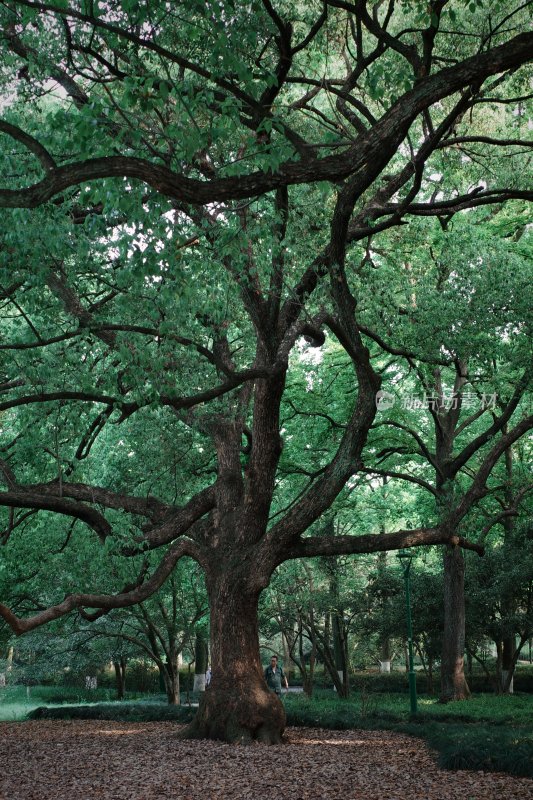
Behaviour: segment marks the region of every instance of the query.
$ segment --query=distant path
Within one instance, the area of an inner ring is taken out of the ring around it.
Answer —
[[[182,742],[176,738],[176,723],[118,723],[92,721],[37,721],[18,723],[0,723],[0,800],[168,800],[252,800],[278,798],[297,800],[516,800],[533,800],[533,780],[479,772],[447,772],[437,767],[433,756],[423,742],[401,734],[378,731],[329,731],[322,729],[288,729],[289,743],[278,746],[255,745],[247,747],[206,741]]]

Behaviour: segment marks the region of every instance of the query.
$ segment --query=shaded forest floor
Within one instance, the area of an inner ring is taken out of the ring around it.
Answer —
[[[184,742],[177,739],[177,723],[131,723],[85,720],[81,721],[34,721],[22,723],[0,723],[0,746],[3,757],[0,772],[0,798],[12,800],[70,800],[75,797],[91,800],[152,800],[163,797],[173,800],[243,800],[284,796],[297,800],[391,800],[407,798],[413,800],[494,800],[533,799],[533,780],[492,773],[441,770],[437,765],[434,755],[422,741],[402,734],[383,731],[333,731],[317,728],[289,728],[286,744],[271,747],[260,745],[246,747],[215,742]]]

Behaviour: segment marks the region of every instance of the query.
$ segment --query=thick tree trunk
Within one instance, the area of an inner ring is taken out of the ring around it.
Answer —
[[[250,589],[245,577],[239,578],[227,573],[212,580],[207,576],[211,615],[211,666],[212,672],[210,688],[201,699],[198,714],[183,735],[189,738],[209,738],[233,742],[248,743],[255,740],[271,743],[280,743],[286,724],[285,712],[280,699],[267,689],[259,654],[258,625],[258,602],[260,589]]]
[[[466,681],[464,670],[465,627],[464,560],[461,549],[457,546],[446,547],[444,558],[444,627],[442,647],[441,674],[441,692],[440,701],[445,702],[468,699],[471,694]]]

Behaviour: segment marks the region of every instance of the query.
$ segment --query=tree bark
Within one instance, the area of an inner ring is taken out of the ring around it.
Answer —
[[[296,665],[292,658],[289,640],[288,639],[286,633],[282,630],[282,640],[283,662],[283,668],[289,682],[290,684],[292,674]]]
[[[195,666],[194,677],[193,692],[204,692],[206,687],[206,675],[208,664],[208,645],[204,634],[202,630],[198,629],[196,633],[195,646]]]
[[[513,694],[513,683],[515,662],[516,638],[513,632],[503,638],[502,649],[500,683],[500,692]],[[512,448],[508,448],[504,454],[506,474],[506,484],[504,490],[505,503],[508,508],[512,507],[514,498],[512,489],[513,473],[513,455]],[[504,547],[509,546],[512,541],[514,530],[514,518],[509,516],[504,519],[503,526],[505,534],[504,541]],[[506,597],[502,597],[502,611],[504,616],[512,616],[514,610],[512,601]],[[508,432],[507,425],[503,429],[504,433]]]
[[[391,641],[387,634],[379,637],[379,655],[380,673],[390,673],[391,671],[392,654],[391,649]]]
[[[380,634],[378,639],[380,672],[383,673],[391,673],[391,668],[392,657],[391,640],[387,634]],[[387,552],[378,553],[377,564],[378,577],[381,579],[385,576],[385,572],[387,564]],[[390,604],[390,599],[384,599],[382,605],[382,612],[385,610],[386,604]],[[380,525],[380,533],[383,534],[386,532],[384,523]],[[383,482],[384,487],[387,483],[388,479],[384,477]]]
[[[309,667],[306,666],[304,648],[304,641],[302,621],[300,619],[298,637],[298,641],[300,664],[300,669],[302,677],[303,691],[307,697],[312,697],[314,685],[314,672],[316,661],[316,643],[314,635],[312,632],[310,634],[311,650],[309,654]],[[313,610],[311,606],[310,613],[311,622],[313,622]],[[311,626],[311,631],[314,630]]]
[[[441,672],[441,691],[440,702],[469,699],[470,693],[464,671],[465,625],[464,558],[461,549],[457,546],[448,546],[445,551],[444,558],[444,627],[442,649]]]
[[[242,569],[241,576],[228,572],[211,577],[207,574],[207,583],[211,612],[211,666],[212,672],[210,688],[201,699],[198,713],[183,735],[187,738],[208,738],[234,742],[247,743],[256,740],[268,743],[281,743],[286,722],[285,711],[279,698],[267,689],[259,654],[258,621],[258,604],[260,589],[250,585]]]
[[[123,656],[119,659],[113,661],[113,664],[115,672],[117,695],[117,700],[123,700],[125,696],[125,688],[126,666],[126,660]]]
[[[180,690],[179,671],[177,667],[177,659],[171,660],[169,661],[161,662],[158,666],[163,680],[167,701],[169,705],[180,705]]]
[[[434,660],[432,655],[428,655],[428,667],[427,671],[428,683],[428,694],[433,695],[434,691],[433,674],[434,664]]]
[[[515,660],[514,659],[516,647],[515,636],[508,636],[504,638],[502,645],[501,682],[501,689],[502,693],[513,694],[513,681]]]
[[[346,698],[349,696],[350,689],[349,684],[347,642],[347,638],[342,615],[336,609],[332,614],[332,629],[334,657],[337,673],[342,685],[342,691],[339,696]]]

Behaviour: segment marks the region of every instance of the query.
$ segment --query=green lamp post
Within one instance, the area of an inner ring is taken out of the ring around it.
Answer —
[[[405,587],[406,607],[407,629],[408,636],[409,680],[410,708],[412,714],[417,714],[416,675],[414,669],[413,640],[410,594],[410,571],[413,555],[409,550],[401,549],[397,554],[403,569]]]

